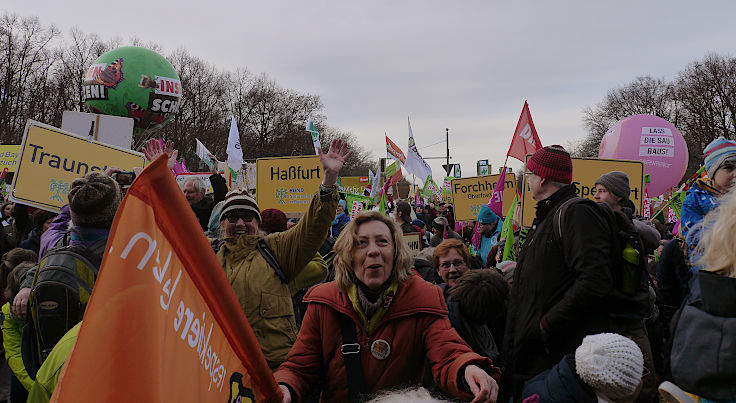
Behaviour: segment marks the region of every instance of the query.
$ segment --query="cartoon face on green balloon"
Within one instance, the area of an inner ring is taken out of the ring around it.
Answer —
[[[178,75],[172,66],[164,57],[149,49],[131,46],[117,48],[102,55],[88,68],[83,85],[83,94],[87,107],[91,112],[132,118],[135,122],[134,128],[137,132],[163,126],[172,119],[178,108],[182,95],[182,87]]]

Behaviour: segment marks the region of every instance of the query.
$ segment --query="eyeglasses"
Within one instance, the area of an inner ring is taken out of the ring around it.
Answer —
[[[464,267],[466,265],[464,261],[459,259],[451,262],[444,262],[440,264],[441,268],[446,270],[453,266],[456,268]]]
[[[250,220],[254,218],[254,215],[249,213],[239,212],[232,212],[227,214],[225,218],[229,223],[233,224],[237,223],[238,220],[241,219],[246,223],[250,221]]]

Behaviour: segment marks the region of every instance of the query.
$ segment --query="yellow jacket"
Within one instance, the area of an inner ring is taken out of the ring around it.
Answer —
[[[289,286],[281,282],[273,270],[257,250],[256,245],[260,235],[244,235],[237,239],[227,238],[217,253],[217,257],[225,271],[258,341],[268,364],[274,372],[283,361],[296,339],[297,331]],[[266,238],[289,281],[295,279],[315,256],[326,236],[335,214],[339,198],[337,190],[324,194],[318,193],[314,196],[306,213],[296,226],[285,232],[270,234]]]
[[[10,315],[9,303],[5,303],[1,308],[4,316],[3,328],[2,332],[3,336],[3,346],[5,350],[5,358],[16,377],[27,391],[30,391],[34,381],[29,376],[24,366],[21,351],[21,345],[22,323],[16,322]]]

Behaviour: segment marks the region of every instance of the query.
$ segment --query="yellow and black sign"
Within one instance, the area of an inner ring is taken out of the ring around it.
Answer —
[[[422,249],[421,233],[417,232],[415,233],[409,233],[403,234],[403,238],[411,250],[412,256],[416,256]]]
[[[313,196],[318,190],[323,178],[322,169],[318,156],[299,156],[301,157],[263,158],[257,160],[257,201],[260,209],[276,208],[286,213],[305,213]]]
[[[451,181],[452,196],[456,221],[465,221],[476,220],[482,206],[488,204],[492,196],[496,185],[501,176],[499,173],[498,175],[493,175],[455,179]],[[513,174],[507,174],[504,183],[503,205],[505,210],[509,207],[513,201],[516,190],[516,183]]]
[[[130,171],[135,167],[143,167],[145,159],[141,153],[87,139],[35,121],[29,120],[26,125],[17,164],[17,171],[13,180],[12,200],[18,202],[48,210],[57,211],[69,201],[67,197],[72,180],[93,171],[104,171],[109,167],[117,167],[125,171]]]
[[[9,172],[16,172],[16,164],[17,158],[19,154],[21,146],[19,145],[0,145],[0,172],[7,168]]]
[[[644,183],[644,164],[640,161],[635,161],[591,158],[572,158],[573,166],[573,175],[572,180],[578,196],[593,200],[595,195],[595,181],[602,175],[614,171],[622,171],[628,175],[631,189],[630,199],[640,212],[642,208]],[[531,191],[526,182],[527,178],[525,174],[522,199],[522,226],[531,226],[536,214],[536,204],[531,195]]]

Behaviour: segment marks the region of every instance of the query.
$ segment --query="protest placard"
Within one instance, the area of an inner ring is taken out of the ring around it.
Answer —
[[[17,158],[19,154],[21,146],[19,145],[0,145],[0,172],[7,168],[9,172],[15,172],[16,168]]]
[[[455,219],[458,221],[476,220],[482,206],[488,204],[498,181],[502,175],[494,175],[456,179],[452,180],[451,185]],[[503,204],[504,208],[512,204],[516,190],[516,182],[513,175],[508,175],[504,183],[504,187]]]
[[[257,160],[257,201],[260,209],[276,208],[286,213],[305,213],[314,195],[318,190],[323,177],[318,156],[298,156],[300,157],[262,158]]]
[[[87,139],[29,119],[26,125],[18,159],[17,171],[13,179],[13,189],[11,195],[13,201],[57,212],[63,205],[68,203],[67,196],[72,180],[93,171],[103,172],[109,167],[117,167],[125,171],[130,171],[135,167],[143,167],[145,159],[141,153]]]
[[[572,158],[573,168],[572,182],[575,186],[577,195],[594,201],[595,191],[595,181],[602,175],[614,171],[622,171],[628,175],[631,190],[630,199],[638,210],[642,212],[642,203],[644,199],[643,191],[644,187],[644,164],[640,161],[635,161],[591,158]],[[526,181],[525,175],[522,198],[522,225],[531,226],[535,216],[536,204],[531,195],[531,191]]]

